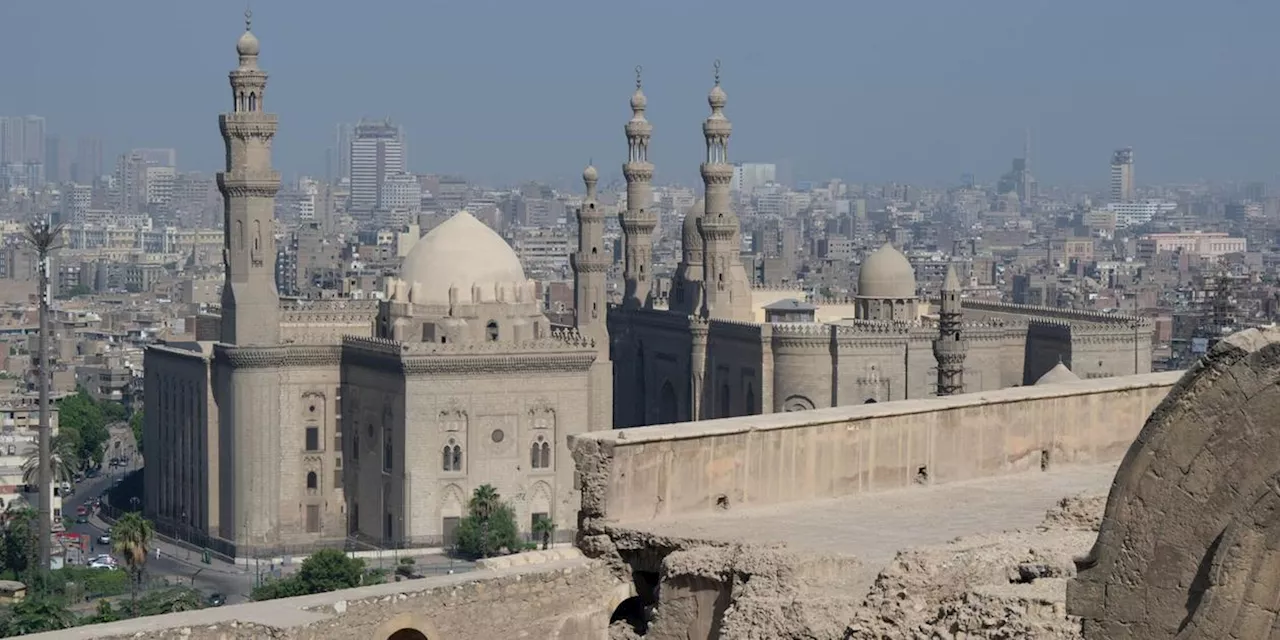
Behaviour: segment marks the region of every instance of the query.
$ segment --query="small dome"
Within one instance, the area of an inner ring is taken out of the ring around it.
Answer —
[[[631,108],[635,111],[643,111],[647,105],[647,98],[640,88],[637,88],[630,100]]]
[[[1080,381],[1080,378],[1075,374],[1059,360],[1058,364],[1043,375],[1036,381],[1035,386],[1051,384],[1055,384]]]
[[[255,56],[259,55],[260,49],[260,44],[258,39],[253,35],[251,31],[246,30],[241,36],[237,42],[236,48],[239,56]]]
[[[598,170],[592,165],[588,165],[583,172],[583,178],[584,182],[596,182],[598,179]]]
[[[492,298],[494,285],[524,284],[526,279],[520,260],[505,240],[490,228],[465,211],[461,211],[429,232],[416,243],[402,264],[400,278],[410,284],[419,283],[422,300],[415,299],[414,303],[449,304],[449,288],[457,286],[461,300],[471,300],[471,286],[479,285],[486,300]]]
[[[859,272],[857,298],[912,299],[916,298],[916,284],[914,271],[908,259],[887,241],[881,248],[873,252],[864,259]]]
[[[709,105],[714,109],[723,108],[727,102],[727,95],[718,83],[717,83],[710,92],[708,98]]]
[[[688,255],[691,251],[700,251],[702,240],[698,227],[698,220],[705,215],[705,202],[703,198],[699,198],[687,211],[682,226],[682,241],[684,253]]]

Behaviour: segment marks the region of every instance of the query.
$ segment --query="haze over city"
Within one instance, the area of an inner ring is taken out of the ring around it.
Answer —
[[[592,157],[607,179],[618,178],[620,124],[635,64],[644,65],[659,181],[694,182],[702,144],[698,130],[713,59],[721,59],[736,130],[733,152],[740,161],[788,162],[796,179],[888,180],[953,183],[965,172],[989,181],[1007,169],[1008,158],[1020,154],[1024,129],[1031,128],[1037,175],[1043,184],[1102,185],[1110,150],[1126,145],[1142,149],[1144,182],[1273,178],[1279,171],[1280,125],[1271,28],[1280,18],[1280,4],[1263,0],[1236,2],[993,1],[975,2],[700,2],[598,3],[434,2],[317,0],[303,3],[260,0],[252,3],[272,78],[272,109],[286,117],[276,142],[277,164],[286,175],[325,175],[325,150],[333,146],[335,123],[386,116],[406,127],[411,171],[456,173],[501,184],[532,178],[565,183]],[[226,103],[225,84],[208,80],[224,73],[225,33],[237,28],[242,6],[234,1],[179,3],[160,0],[23,2],[0,3],[0,53],[7,61],[0,114],[43,114],[52,133],[103,136],[107,157],[137,147],[175,147],[185,168],[213,170],[222,160],[211,118]]]

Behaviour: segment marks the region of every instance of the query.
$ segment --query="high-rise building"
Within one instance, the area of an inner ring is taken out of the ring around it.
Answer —
[[[330,177],[334,180],[349,179],[351,167],[350,161],[351,157],[351,144],[354,132],[352,124],[337,124],[335,137],[336,161],[336,167],[332,167],[334,171]]]
[[[45,139],[45,177],[48,182],[55,183],[62,183],[71,179],[70,169],[72,160],[68,151],[68,147],[60,136],[48,135]]]
[[[144,149],[135,149],[134,153],[138,155],[146,165],[151,166],[176,168],[176,150],[171,148],[146,148]]]
[[[85,136],[80,137],[77,141],[75,158],[71,166],[71,180],[80,184],[91,184],[103,175],[103,158],[101,141],[98,137]]]
[[[367,212],[387,208],[388,190],[387,183],[389,178],[405,173],[405,160],[403,140],[403,129],[389,121],[375,122],[361,122],[356,125],[350,144],[350,202],[348,210],[352,212]]]
[[[749,195],[758,187],[771,183],[777,182],[777,165],[770,163],[740,163],[734,165],[734,172],[731,184],[732,191]]]
[[[1117,203],[1130,202],[1134,200],[1134,153],[1131,147],[1115,150],[1112,157],[1110,173],[1110,200]]]

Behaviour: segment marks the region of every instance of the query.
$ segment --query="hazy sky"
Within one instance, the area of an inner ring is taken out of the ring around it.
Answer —
[[[1273,179],[1280,171],[1280,82],[1274,26],[1280,22],[1280,2],[1269,0],[1058,0],[607,1],[253,0],[254,31],[262,41],[262,64],[271,75],[266,105],[282,117],[275,158],[284,174],[323,173],[336,122],[387,116],[407,127],[412,171],[457,173],[486,180],[566,179],[593,157],[606,183],[620,174],[634,65],[643,64],[658,180],[695,181],[713,59],[720,58],[734,132],[729,151],[732,161],[790,161],[796,178],[954,182],[965,171],[992,181],[1021,150],[1023,127],[1032,127],[1034,168],[1043,183],[1104,183],[1111,149],[1134,145],[1139,182],[1209,179]],[[233,66],[245,3],[235,0],[0,0],[0,59],[4,59],[0,114],[44,114],[52,134],[101,134],[110,154],[128,147],[177,147],[182,168],[213,170],[223,161],[216,115],[231,106],[226,74]]]

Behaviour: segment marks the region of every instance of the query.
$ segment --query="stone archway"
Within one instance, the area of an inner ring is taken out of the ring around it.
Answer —
[[[423,616],[407,613],[398,615],[386,621],[375,630],[369,640],[443,640],[443,636]]]
[[[1085,639],[1144,640],[1149,638],[1258,640],[1279,639],[1276,593],[1280,593],[1280,436],[1276,419],[1280,404],[1280,329],[1243,331],[1222,341],[1179,382],[1152,414],[1123,460],[1110,493],[1098,539],[1087,556],[1077,559],[1078,576],[1068,585],[1068,613],[1082,617]]]

